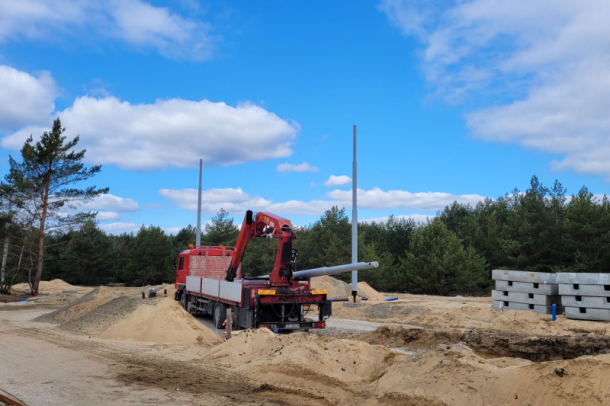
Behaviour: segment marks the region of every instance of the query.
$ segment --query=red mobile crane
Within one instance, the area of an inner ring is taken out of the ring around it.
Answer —
[[[265,327],[278,330],[324,328],[326,319],[332,314],[332,302],[328,300],[326,291],[311,289],[309,279],[314,276],[327,275],[356,270],[376,268],[377,262],[352,264],[301,271],[295,271],[299,252],[292,247],[292,242],[296,237],[290,221],[274,214],[262,212],[256,214],[247,210],[235,247],[196,247],[181,252],[176,262],[176,298],[187,311],[212,315],[216,328],[221,328],[226,316],[226,310],[230,307],[232,311],[233,328],[250,328]],[[271,275],[241,278],[241,260],[248,244],[252,239],[257,237],[278,238],[278,245]],[[315,315],[307,316],[316,308]]]

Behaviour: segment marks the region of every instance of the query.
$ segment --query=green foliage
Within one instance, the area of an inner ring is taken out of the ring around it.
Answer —
[[[610,265],[610,201],[605,197],[598,199],[584,187],[575,196],[567,197],[566,191],[558,181],[549,189],[533,177],[529,188],[523,193],[517,190],[496,200],[486,199],[474,206],[454,203],[446,207],[434,220],[424,224],[392,216],[385,222],[359,224],[359,261],[379,261],[379,269],[359,272],[359,279],[367,282],[378,290],[447,295],[488,295],[491,288],[490,271],[498,268],[558,272],[607,272]],[[130,285],[154,284],[174,281],[172,258],[195,241],[195,228],[189,225],[173,236],[168,236],[158,227],[144,227],[135,235],[107,236],[90,221],[75,231],[46,235],[45,279],[59,277],[74,284],[95,284],[111,282],[123,282]],[[293,245],[300,251],[297,270],[351,263],[351,224],[344,209],[333,207],[311,226],[295,227],[296,239]],[[6,202],[0,218],[0,236],[20,241],[20,245],[12,244],[6,267],[22,281],[32,267],[32,255],[38,240],[27,228],[14,227],[14,212],[8,212]],[[271,270],[277,247],[277,239],[259,238],[249,244],[242,261],[243,275],[268,274]],[[226,211],[221,210],[205,228],[201,243],[209,245],[234,245],[239,231]],[[350,273],[340,276],[346,281],[350,281]]]
[[[401,271],[400,290],[418,293],[445,295],[459,293],[471,293],[481,280],[485,270],[484,260],[477,254],[473,247],[465,250],[459,238],[451,231],[447,227],[441,219],[435,219],[417,231],[414,237],[411,251],[407,253],[400,266]]]
[[[201,241],[202,245],[216,245],[234,246],[236,242],[239,232],[238,227],[234,225],[233,218],[229,217],[229,213],[222,208],[212,219],[211,223],[205,225],[205,235],[202,236]]]
[[[106,284],[113,281],[113,264],[115,260],[115,255],[113,243],[96,225],[92,220],[82,226],[80,230],[71,232],[57,239],[57,245],[50,248],[57,252],[58,257],[52,258],[58,267],[57,272],[61,279],[72,281],[80,285],[95,285]]]
[[[71,141],[67,141],[60,120],[56,118],[50,132],[45,132],[35,144],[31,135],[27,140],[21,150],[21,162],[9,156],[10,169],[0,187],[0,199],[8,203],[12,210],[16,210],[19,214],[14,218],[21,223],[24,230],[37,229],[38,250],[30,252],[35,258],[37,264],[35,276],[32,281],[32,294],[38,294],[38,285],[43,272],[45,236],[52,232],[60,232],[77,226],[94,217],[94,214],[84,212],[73,214],[65,211],[66,208],[75,209],[78,202],[87,201],[97,196],[108,192],[108,188],[98,189],[94,186],[89,186],[83,189],[73,187],[86,181],[101,171],[101,166],[86,168],[82,162],[86,151],[73,151],[79,141],[78,136]]]
[[[128,247],[128,254],[126,257],[126,263],[123,275],[124,280],[129,284],[142,285],[157,284],[171,280],[174,272],[171,259],[172,247],[169,239],[161,228],[153,226],[145,227],[143,226],[131,240]]]

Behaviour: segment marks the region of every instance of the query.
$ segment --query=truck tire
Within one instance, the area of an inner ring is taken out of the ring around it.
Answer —
[[[222,329],[224,328],[223,324],[226,319],[226,306],[222,303],[218,303],[218,302],[214,304],[213,316],[213,320],[214,324],[217,329]]]
[[[185,292],[183,292],[181,296],[180,303],[183,308],[188,311],[188,299],[189,301],[188,294]]]

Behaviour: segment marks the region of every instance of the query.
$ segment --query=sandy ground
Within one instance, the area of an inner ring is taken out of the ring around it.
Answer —
[[[240,332],[226,343],[220,343],[207,318],[193,318],[177,305],[172,298],[139,299],[140,288],[101,288],[74,294],[52,293],[39,303],[0,303],[0,389],[12,394],[30,405],[115,405],[156,404],[199,405],[215,404],[286,405],[543,405],[610,404],[610,338],[605,323],[570,321],[561,316],[553,323],[550,316],[526,312],[494,311],[488,298],[455,298],[403,295],[395,302],[369,300],[364,307],[349,308],[335,302],[327,329],[316,334],[299,333],[275,335],[265,329]]]

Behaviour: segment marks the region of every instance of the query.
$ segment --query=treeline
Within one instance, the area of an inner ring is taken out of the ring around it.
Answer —
[[[546,272],[608,272],[610,263],[610,204],[607,198],[598,199],[584,187],[575,195],[569,197],[559,181],[547,189],[534,176],[526,192],[516,190],[496,200],[486,199],[475,206],[453,203],[427,223],[417,223],[410,219],[391,217],[382,223],[360,223],[359,228],[359,261],[379,261],[379,269],[360,272],[359,277],[379,290],[446,295],[487,295],[491,287],[490,270],[496,268]],[[116,236],[106,235],[92,220],[77,230],[46,236],[43,279],[61,278],[72,284],[91,285],[114,283],[142,285],[174,281],[173,258],[195,240],[195,227],[187,226],[174,235],[167,235],[161,228],[153,226],[143,227],[134,235],[124,234]],[[313,224],[306,227],[297,227],[295,245],[300,252],[298,269],[337,265],[351,262],[351,224],[344,209],[334,207]],[[257,239],[251,242],[243,258],[242,268],[245,275],[267,274],[271,270],[277,240]],[[206,227],[201,244],[233,246],[237,240],[238,229],[228,212],[221,210]],[[27,279],[27,258],[21,257],[21,271],[16,279]],[[9,255],[7,268],[13,270],[20,255]]]

